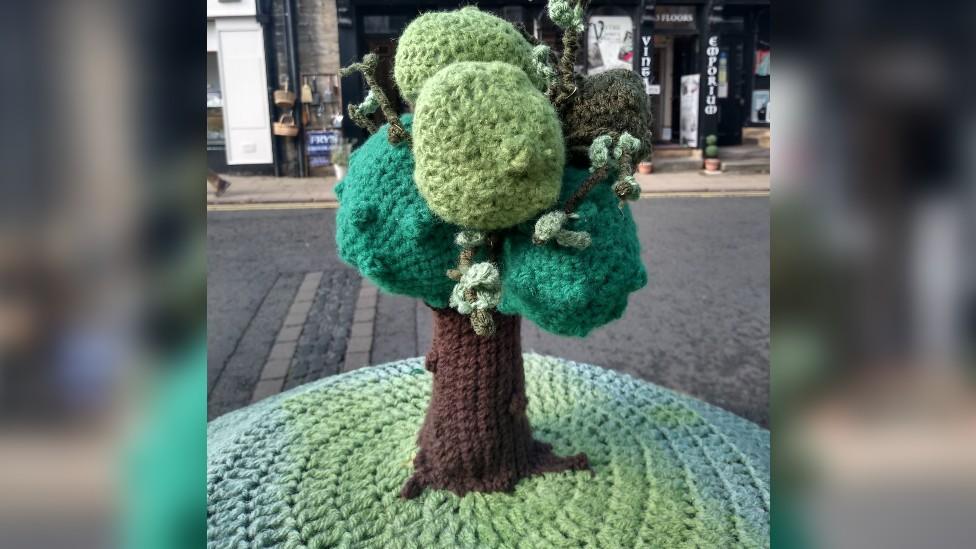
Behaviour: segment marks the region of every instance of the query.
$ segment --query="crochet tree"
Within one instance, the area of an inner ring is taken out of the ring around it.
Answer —
[[[559,60],[503,20],[473,8],[421,15],[408,26],[398,43],[393,77],[415,114],[398,115],[377,83],[375,55],[344,70],[362,72],[371,90],[362,104],[350,106],[350,117],[374,133],[351,157],[347,176],[338,186],[337,242],[341,258],[386,291],[420,298],[433,309],[435,334],[424,364],[433,375],[433,395],[419,435],[413,474],[401,494],[410,499],[429,487],[454,491],[510,491],[520,479],[537,473],[588,469],[586,455],[556,456],[549,444],[533,439],[527,415],[520,336],[520,316],[555,334],[580,336],[623,315],[629,294],[647,283],[635,227],[626,202],[640,196],[632,175],[635,164],[647,154],[649,116],[640,79],[630,71],[612,71],[588,79],[572,72],[583,23],[583,5],[557,1],[549,4],[550,17],[564,30],[562,55]],[[388,122],[378,129],[373,119],[379,109]]]

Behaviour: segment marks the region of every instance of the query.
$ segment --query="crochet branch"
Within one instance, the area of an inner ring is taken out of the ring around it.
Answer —
[[[641,196],[633,175],[635,165],[649,153],[650,116],[639,76],[619,69],[588,78],[574,73],[585,5],[567,0],[552,0],[548,14],[563,31],[563,50],[558,57],[504,20],[474,8],[423,14],[408,25],[398,42],[393,78],[414,114],[398,114],[378,83],[376,56],[371,54],[345,70],[361,72],[370,91],[361,105],[350,105],[349,116],[373,135],[351,156],[348,174],[335,189],[339,199],[337,238],[340,257],[386,291],[420,298],[434,310],[434,340],[425,362],[435,381],[430,406],[420,431],[413,473],[401,495],[414,498],[427,487],[455,491],[511,491],[520,479],[537,473],[588,469],[587,456],[558,457],[548,444],[533,439],[527,415],[520,337],[520,316],[555,334],[580,336],[623,315],[629,295],[647,283],[635,226],[626,203]]]

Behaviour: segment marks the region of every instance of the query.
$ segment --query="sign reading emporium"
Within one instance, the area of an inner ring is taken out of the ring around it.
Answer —
[[[707,61],[706,72],[705,99],[705,105],[703,111],[705,115],[712,116],[718,114],[717,97],[717,93],[719,85],[718,78],[719,69],[718,62],[719,54],[718,35],[713,35],[708,38],[708,45],[706,49],[706,57]]]

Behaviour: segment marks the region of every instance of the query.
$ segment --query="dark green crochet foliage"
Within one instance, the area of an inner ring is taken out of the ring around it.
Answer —
[[[337,242],[339,257],[387,292],[417,297],[434,307],[446,307],[454,282],[445,274],[457,265],[459,249],[453,240],[460,227],[443,222],[431,211],[419,193],[413,179],[414,161],[409,147],[389,144],[386,124],[351,156],[348,175],[336,188],[340,204],[337,215]],[[566,228],[590,232],[593,245],[582,251],[553,244],[537,245],[531,242],[532,220],[503,233],[505,242],[499,262],[503,278],[500,312],[525,316],[547,332],[580,336],[623,315],[629,293],[644,286],[647,276],[641,263],[636,228],[628,208],[618,209],[618,200],[605,181],[592,190],[576,209],[581,218],[570,222]],[[588,177],[588,171],[565,168],[559,202],[563,204]],[[412,131],[412,115],[404,115],[401,119],[408,131]]]
[[[612,192],[608,183],[602,183],[589,193],[576,210],[580,218],[569,223],[568,229],[589,232],[593,243],[582,251],[553,244],[536,245],[531,242],[532,223],[522,224],[519,236],[506,239],[502,261],[503,292],[499,311],[508,314],[519,314],[531,320],[543,330],[561,335],[584,336],[592,330],[622,316],[630,293],[643,287],[648,279],[640,257],[640,248],[635,224],[627,206],[619,210],[618,199]],[[564,202],[587,179],[589,172],[567,167],[564,173],[560,204]]]
[[[418,192],[413,179],[414,161],[410,147],[391,145],[387,139],[388,125],[384,125],[351,155],[347,176],[335,187],[340,206],[337,213],[337,245],[340,258],[387,292],[420,298],[434,307],[446,307],[454,282],[445,275],[446,271],[456,265],[458,252],[453,240],[459,228],[441,221],[429,208]],[[412,132],[412,115],[403,115],[401,119],[406,129]]]
[[[626,131],[641,141],[641,147],[632,159],[636,162],[642,160],[650,153],[650,141],[651,117],[642,81],[636,73],[626,69],[615,69],[596,75],[583,78],[575,97],[571,100],[564,113],[563,129],[566,141],[568,161],[574,166],[585,167],[589,165],[588,148],[595,138],[605,134],[618,135]]]

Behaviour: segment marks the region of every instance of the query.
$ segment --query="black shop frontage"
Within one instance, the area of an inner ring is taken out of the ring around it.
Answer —
[[[653,137],[657,143],[702,148],[705,135],[717,134],[721,146],[741,144],[743,127],[769,126],[768,107],[770,99],[770,0],[654,1],[593,1],[588,5],[586,40],[576,64],[579,71],[592,74],[626,66],[643,77],[648,100],[654,115]],[[338,0],[337,5],[341,65],[347,66],[371,51],[379,54],[386,93],[399,98],[392,81],[392,67],[397,38],[412,19],[424,11],[456,9],[471,2],[449,1],[424,2],[396,0]],[[558,30],[548,18],[544,1],[512,0],[503,3],[477,2],[478,7],[523,27],[526,32],[557,50],[561,49]],[[349,103],[361,102],[365,93],[359,76],[342,79],[344,110]],[[362,133],[345,117],[344,135],[363,138]],[[401,113],[408,108],[401,103]]]

